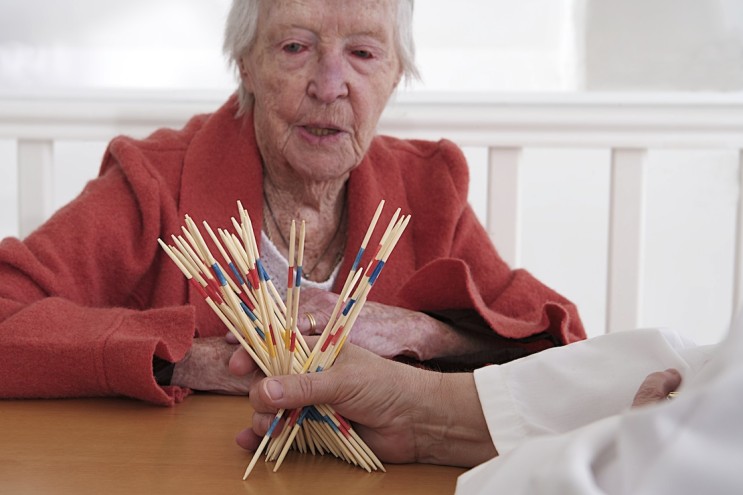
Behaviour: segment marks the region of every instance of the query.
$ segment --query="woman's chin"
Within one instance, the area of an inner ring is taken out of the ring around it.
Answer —
[[[341,179],[345,180],[350,172],[356,167],[359,161],[355,156],[348,151],[348,147],[338,147],[327,149],[329,147],[316,147],[293,153],[289,160],[296,174],[307,181],[332,181]]]

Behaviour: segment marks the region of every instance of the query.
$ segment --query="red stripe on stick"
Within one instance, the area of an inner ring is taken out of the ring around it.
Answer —
[[[205,299],[209,296],[202,286],[196,279],[192,278],[189,279],[189,280],[191,284],[192,285],[196,288],[197,292]]]

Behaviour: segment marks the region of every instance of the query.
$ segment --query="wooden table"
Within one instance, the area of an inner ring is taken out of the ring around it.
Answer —
[[[234,443],[235,434],[250,423],[251,411],[247,398],[196,394],[173,408],[163,408],[125,399],[97,399],[0,401],[0,493],[12,495],[31,494],[186,494],[192,493],[221,495],[234,493],[261,494],[360,494],[364,493],[407,494],[453,494],[457,477],[464,469],[425,465],[386,465],[387,472],[368,472],[332,457],[291,452],[277,473],[272,472],[273,464],[260,461],[247,481],[240,479],[251,456]]]

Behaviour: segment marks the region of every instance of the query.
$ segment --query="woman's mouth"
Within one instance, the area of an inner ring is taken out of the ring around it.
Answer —
[[[339,129],[322,127],[304,126],[304,129],[309,133],[314,136],[321,137],[325,137],[337,134],[341,132]]]

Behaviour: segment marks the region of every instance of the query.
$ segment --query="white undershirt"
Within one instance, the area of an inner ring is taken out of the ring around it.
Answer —
[[[261,260],[275,287],[283,300],[286,300],[287,280],[287,276],[289,265],[287,260],[273,243],[265,232],[261,231]],[[327,280],[322,282],[317,282],[304,278],[302,280],[301,287],[308,287],[321,289],[329,291],[331,290],[338,275],[339,270],[342,263],[342,258],[335,267]]]

